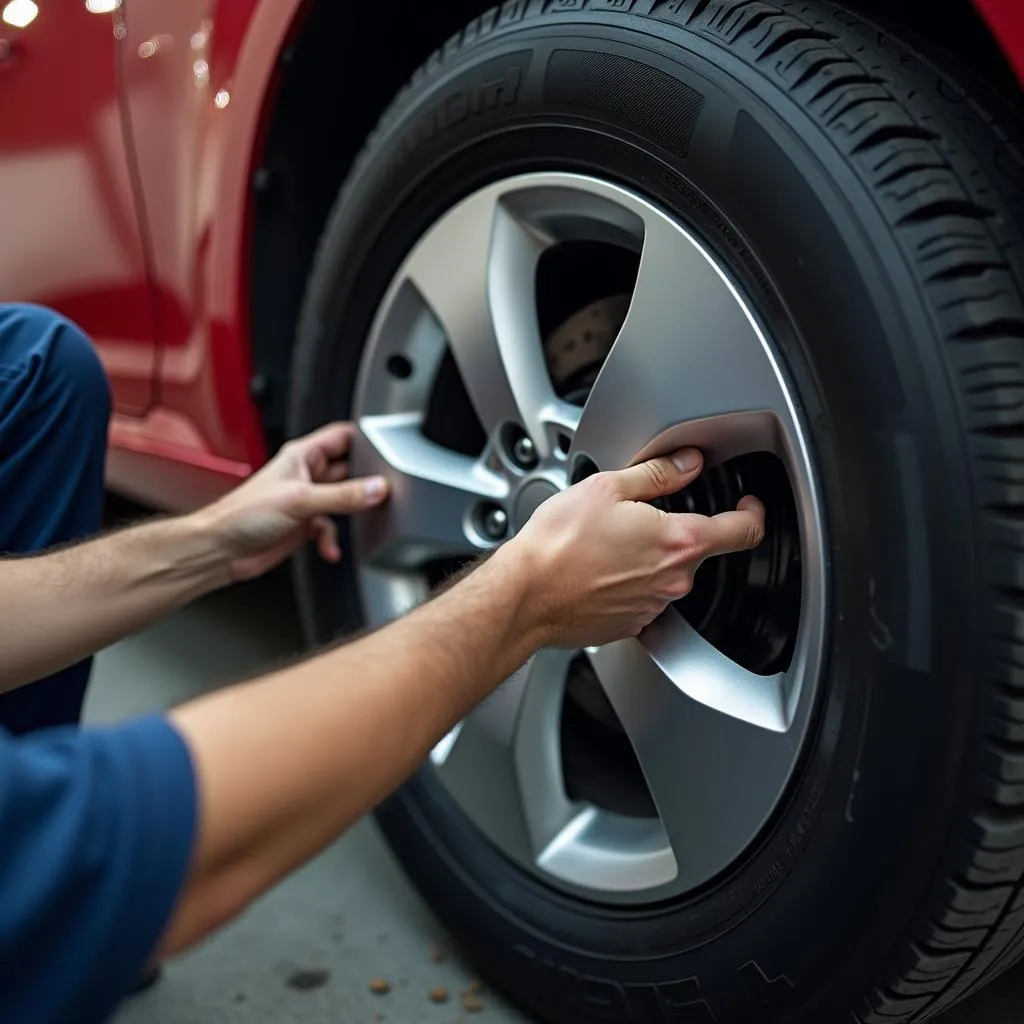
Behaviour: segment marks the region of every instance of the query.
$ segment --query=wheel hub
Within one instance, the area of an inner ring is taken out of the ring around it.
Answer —
[[[556,494],[561,489],[548,479],[534,478],[527,481],[521,488],[515,500],[515,508],[514,523],[516,532],[522,529],[540,505]]]
[[[353,410],[367,440],[353,468],[388,475],[393,495],[383,510],[354,520],[354,544],[365,616],[373,626],[401,614],[460,566],[520,530],[544,501],[593,469],[613,469],[690,444],[703,449],[707,469],[697,485],[667,500],[667,509],[708,514],[728,509],[747,488],[768,504],[768,538],[758,551],[709,561],[698,573],[694,592],[635,639],[584,651],[542,650],[441,742],[431,755],[432,771],[459,809],[506,857],[566,892],[609,903],[648,903],[690,891],[722,873],[750,847],[786,792],[808,732],[823,658],[826,603],[823,514],[803,424],[777,352],[728,274],[685,227],[634,192],[587,176],[527,174],[490,185],[453,206],[416,244],[385,296],[365,349]]]

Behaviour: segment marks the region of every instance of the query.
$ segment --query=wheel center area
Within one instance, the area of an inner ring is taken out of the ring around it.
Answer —
[[[558,492],[558,488],[548,480],[535,478],[526,482],[519,491],[514,503],[513,514],[513,525],[516,532],[522,529],[540,505]]]

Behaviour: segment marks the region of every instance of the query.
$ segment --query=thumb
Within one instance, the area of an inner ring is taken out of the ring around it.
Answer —
[[[344,515],[368,509],[381,504],[388,496],[389,488],[387,480],[383,476],[364,477],[338,483],[312,484],[305,489],[301,511],[305,517],[320,515]]]
[[[675,493],[686,486],[699,476],[703,466],[702,454],[696,449],[686,448],[666,456],[652,459],[614,473],[622,498],[635,501],[648,501]]]

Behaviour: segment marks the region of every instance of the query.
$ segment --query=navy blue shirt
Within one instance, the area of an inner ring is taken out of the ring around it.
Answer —
[[[0,729],[0,1020],[5,1024],[97,1024],[107,1019],[138,981],[165,928],[188,871],[196,826],[196,800],[193,767],[183,740],[163,717],[153,716],[113,727],[51,730],[16,740]]]

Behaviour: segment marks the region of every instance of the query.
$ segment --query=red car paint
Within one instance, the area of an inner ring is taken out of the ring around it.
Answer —
[[[210,499],[255,469],[266,457],[257,411],[249,393],[248,257],[250,246],[250,186],[275,88],[278,57],[297,25],[304,0],[124,0],[113,13],[91,14],[82,0],[38,0],[39,16],[23,29],[0,26],[0,300],[35,301],[73,317],[94,339],[112,381],[115,403],[108,473],[113,487],[160,507],[183,510]],[[1024,83],[1024,0],[975,0],[977,7]]]
[[[1020,79],[1024,84],[1024,2],[1020,0],[974,0],[976,6],[988,24]]]

